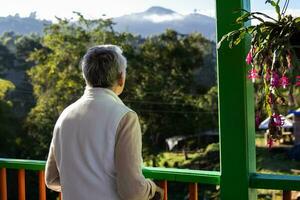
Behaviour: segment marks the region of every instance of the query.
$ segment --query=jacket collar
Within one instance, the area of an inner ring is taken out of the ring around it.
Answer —
[[[116,102],[122,104],[124,104],[120,98],[111,90],[107,88],[103,88],[97,87],[97,88],[89,86],[86,86],[85,89],[83,96],[84,97],[95,99],[96,98],[105,95],[103,96],[108,96],[114,100]]]

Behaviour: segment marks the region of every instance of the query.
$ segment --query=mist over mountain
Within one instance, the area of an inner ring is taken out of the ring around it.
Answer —
[[[180,14],[172,10],[168,9],[162,7],[154,6],[143,12],[130,14],[115,18],[113,20],[116,24],[114,27],[116,31],[125,31],[144,36],[148,36],[158,34],[164,32],[165,29],[172,29],[180,33],[185,34],[195,32],[199,32],[203,34],[203,36],[211,40],[215,41],[215,35],[216,37],[215,28],[215,19],[201,14],[196,13],[185,15]]]
[[[116,23],[113,28],[117,31],[121,32],[126,31],[131,33],[140,35],[144,37],[152,35],[159,34],[165,31],[165,29],[172,29],[180,33],[185,34],[196,32],[200,32],[207,38],[214,41],[215,39],[215,19],[207,16],[196,13],[185,15],[180,14],[170,9],[165,8],[156,6],[150,8],[143,12],[130,14],[114,18],[112,19]],[[13,16],[0,17],[0,34],[7,32],[12,31],[18,34],[24,34],[35,33],[42,34],[44,26],[52,23],[48,20],[41,20],[36,18],[36,13],[32,12],[29,17],[21,17],[17,14]]]

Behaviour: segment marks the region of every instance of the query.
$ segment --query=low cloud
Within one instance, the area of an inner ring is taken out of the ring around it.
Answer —
[[[167,21],[177,20],[181,20],[184,19],[184,16],[179,14],[170,14],[166,15],[150,14],[152,15],[147,15],[143,17],[143,18],[153,22],[155,23],[159,23]]]
[[[197,13],[205,15],[211,17],[215,18],[216,14],[216,10],[214,9],[199,9],[198,8]]]

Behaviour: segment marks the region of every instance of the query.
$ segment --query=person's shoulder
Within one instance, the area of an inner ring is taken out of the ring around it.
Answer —
[[[120,121],[125,120],[125,121],[132,120],[138,120],[138,116],[136,112],[132,109],[126,105],[124,104],[118,104],[117,108],[118,106],[117,112],[119,113],[120,117]]]
[[[139,119],[137,113],[131,110],[132,111],[129,111],[123,115],[118,124],[119,129],[121,129],[126,126],[132,126],[134,127],[139,124]]]
[[[73,110],[77,108],[78,104],[79,104],[81,99],[78,99],[78,100],[72,103],[65,108],[64,109],[59,116],[56,124],[57,125],[61,124],[61,122],[65,119],[68,114],[69,113]]]
[[[136,112],[131,109],[131,108],[124,104],[121,104],[122,109],[126,111],[127,112],[135,113]]]
[[[77,108],[79,105],[81,101],[81,99],[78,99],[78,100],[72,103],[66,107],[64,107],[66,108],[62,111],[61,116],[63,116],[72,110]]]
[[[111,104],[111,107],[117,111],[115,112],[125,113],[123,114],[130,112],[134,112],[133,110],[122,102],[121,103],[119,102],[113,102],[115,103]]]

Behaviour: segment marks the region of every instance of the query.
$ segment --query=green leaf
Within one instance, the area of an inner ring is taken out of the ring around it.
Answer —
[[[300,17],[298,17],[294,19],[294,22],[297,29],[300,30]]]
[[[296,23],[300,23],[300,17],[298,17],[294,19],[295,24]]]
[[[275,1],[270,1],[271,5],[275,7],[278,6],[278,3],[274,2]]]
[[[242,33],[241,33],[239,37],[237,37],[234,41],[234,45],[238,45],[242,40],[244,37],[246,33],[244,32]]]
[[[249,21],[249,16],[252,14],[250,13],[246,13],[236,19],[236,22],[239,23],[243,23],[247,21]]]
[[[276,13],[280,16],[281,16],[280,9],[279,5],[278,5],[276,6],[275,7]]]

